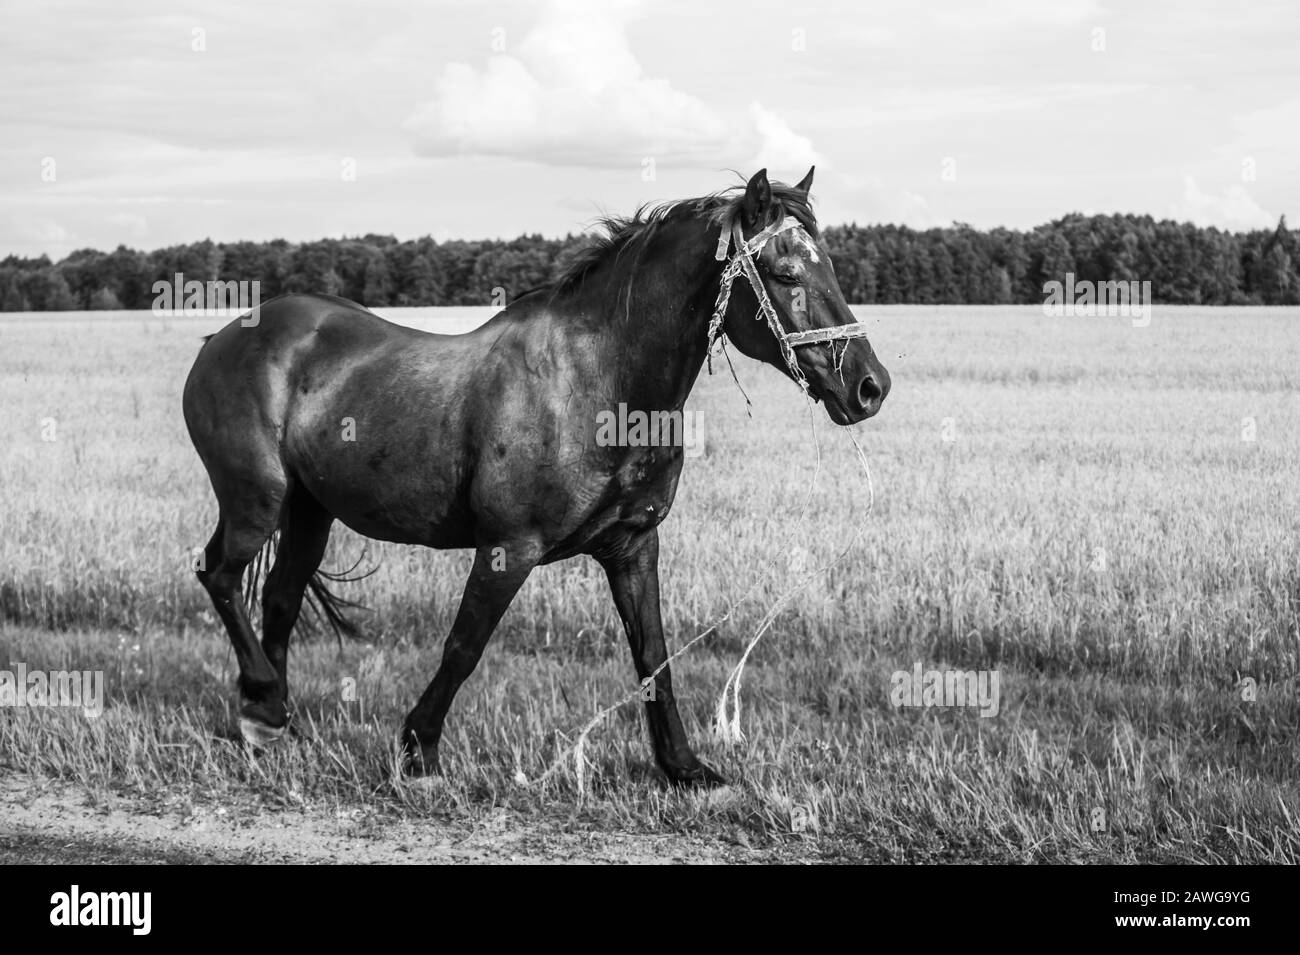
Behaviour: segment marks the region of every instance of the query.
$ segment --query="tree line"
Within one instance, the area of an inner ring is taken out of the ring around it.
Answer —
[[[859,304],[1038,304],[1044,301],[1044,283],[1073,274],[1077,282],[1149,281],[1155,303],[1218,305],[1300,305],[1300,236],[1281,219],[1276,228],[1236,233],[1144,216],[1073,214],[1027,231],[1004,229],[978,230],[966,224],[920,230],[894,225],[839,225],[822,230],[847,301]],[[9,256],[0,261],[0,311],[149,309],[155,300],[154,283],[182,273],[187,281],[258,281],[262,301],[285,292],[315,291],[335,294],[372,306],[498,305],[501,299],[553,281],[586,240],[583,236],[558,238],[528,235],[508,240],[438,241],[426,237],[405,241],[374,235],[293,243],[283,240],[219,243],[207,240],[145,252],[121,246],[110,253],[84,248],[59,261]]]

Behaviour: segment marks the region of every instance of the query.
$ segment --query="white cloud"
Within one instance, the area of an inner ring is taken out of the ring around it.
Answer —
[[[835,197],[835,221],[853,221],[860,224],[887,223],[906,225],[918,230],[949,225],[952,221],[937,215],[923,196],[906,188],[891,187],[877,176],[843,175],[832,175],[827,192]],[[815,185],[814,193],[819,192]]]
[[[795,132],[780,116],[765,108],[757,101],[750,105],[749,115],[760,138],[758,153],[751,159],[752,165],[783,171],[794,172],[821,162],[824,168],[826,163],[820,159],[809,138]]]
[[[207,5],[196,20],[188,0],[163,8],[152,0],[61,0],[56,4],[19,4],[18,28],[0,32],[0,207],[0,256],[132,244],[164,245],[209,235],[218,240],[387,232],[469,237],[571,232],[598,211],[628,212],[641,202],[696,194],[731,182],[728,167],[797,182],[815,153],[820,221],[895,221],[921,226],[952,220],[1027,228],[1078,208],[1178,215],[1240,228],[1300,215],[1300,4],[1271,0],[1223,12],[1185,1],[1037,0],[886,0],[865,4],[676,0],[549,5],[530,0],[485,4],[480,0],[279,0],[273,5]],[[958,183],[940,179],[940,160],[951,155],[961,164]],[[58,183],[40,181],[39,159],[58,158]],[[651,184],[638,175],[643,156],[656,157],[659,177]],[[191,50],[191,28],[207,28],[207,52]],[[357,181],[340,179],[341,158],[357,158]],[[1108,52],[1090,49],[1095,26],[1106,28]],[[1182,196],[1184,174],[1206,187]],[[806,50],[792,44],[794,28],[804,30]],[[502,30],[505,48],[494,54],[489,44]]]
[[[36,257],[43,253],[56,260],[73,250],[78,237],[75,232],[56,220],[37,214],[6,217],[0,221],[0,247],[7,253]]]
[[[1214,226],[1225,230],[1236,231],[1272,227],[1278,218],[1263,210],[1242,185],[1236,184],[1229,186],[1221,196],[1203,192],[1191,176],[1185,176],[1183,197],[1172,205],[1172,216],[1179,221],[1189,221],[1199,226]]]
[[[505,49],[480,69],[464,63],[448,64],[435,83],[433,98],[417,106],[403,125],[415,138],[417,151],[430,155],[495,155],[565,166],[638,167],[646,156],[659,162],[719,166],[751,162],[776,167],[808,165],[817,160],[810,140],[793,131],[783,119],[755,102],[744,115],[733,117],[716,111],[699,98],[675,87],[666,79],[646,76],[628,42],[627,27],[637,8],[630,4],[575,0],[551,0],[538,23],[514,49],[504,35]]]
[[[148,235],[148,220],[142,215],[124,212],[110,215],[107,220],[119,234],[124,234],[136,239],[142,238]]]

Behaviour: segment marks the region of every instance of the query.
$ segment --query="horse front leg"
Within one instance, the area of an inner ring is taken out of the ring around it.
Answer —
[[[663,665],[667,657],[661,618],[658,565],[658,530],[652,528],[627,540],[613,553],[598,558],[608,577],[616,607],[624,626],[638,677],[642,681],[659,671],[654,677],[653,694],[645,703],[649,728],[657,763],[672,783],[679,785],[724,785],[726,780],[698,759],[689,746],[673,693],[670,667]]]
[[[459,687],[475,668],[489,639],[504,612],[541,557],[541,548],[531,542],[483,546],[478,548],[454,623],[444,645],[443,657],[434,678],[406,718],[402,734],[404,770],[413,775],[427,775],[439,772],[438,747],[446,714]]]

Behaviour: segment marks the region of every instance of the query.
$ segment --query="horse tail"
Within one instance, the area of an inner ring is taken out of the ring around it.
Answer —
[[[358,627],[347,615],[347,610],[368,610],[362,603],[341,597],[329,587],[328,583],[345,583],[359,581],[371,575],[378,569],[377,565],[358,575],[353,575],[365,553],[363,548],[362,554],[348,571],[337,573],[321,570],[316,571],[309,582],[306,598],[308,605],[314,613],[316,623],[327,625],[341,646],[343,636],[352,639],[361,639],[362,635]]]
[[[358,582],[378,571],[378,563],[364,572],[356,573],[367,553],[364,547],[356,561],[346,570],[335,572],[318,569],[310,578],[304,597],[305,608],[311,611],[311,615],[301,614],[294,626],[294,632],[307,636],[323,633],[327,629],[332,632],[341,647],[344,636],[350,639],[363,639],[362,631],[347,615],[350,610],[369,610],[362,603],[341,597],[331,588],[330,584]],[[243,592],[245,603],[251,619],[258,610],[258,598],[279,547],[280,530],[276,530],[268,539],[246,570]]]

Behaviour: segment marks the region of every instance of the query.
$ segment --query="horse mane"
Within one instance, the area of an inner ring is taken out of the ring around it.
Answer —
[[[646,241],[664,223],[698,218],[709,225],[725,227],[739,211],[744,198],[745,186],[741,184],[701,197],[641,205],[632,216],[602,216],[595,223],[603,231],[589,237],[585,246],[578,251],[550,288],[556,294],[572,291],[596,269],[611,259],[615,261],[634,243]],[[817,222],[806,193],[784,183],[772,182],[771,187],[776,222],[788,215],[795,217],[814,239],[818,234]]]

